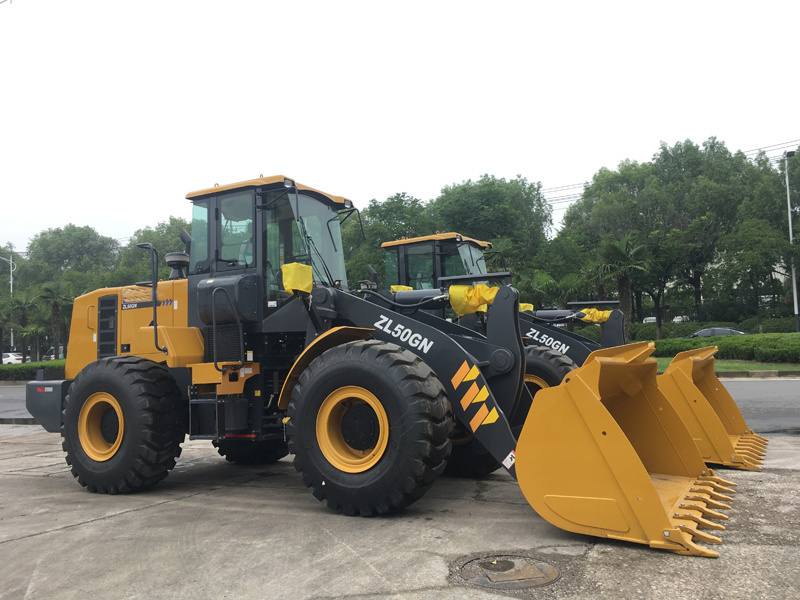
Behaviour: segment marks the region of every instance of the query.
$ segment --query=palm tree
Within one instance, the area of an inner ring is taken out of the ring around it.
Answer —
[[[11,310],[17,324],[22,331],[29,325],[30,318],[39,306],[38,299],[26,291],[16,293],[10,301]],[[23,343],[22,348],[23,362],[27,357],[27,344]]]
[[[623,315],[624,330],[626,338],[629,338],[632,308],[631,277],[634,272],[648,270],[649,260],[646,246],[637,238],[627,233],[619,240],[607,238],[602,241],[598,251],[598,257],[595,267],[597,273],[614,282],[617,286],[619,305]]]
[[[50,309],[50,323],[52,344],[55,351],[54,358],[59,358],[59,351],[61,340],[62,320],[62,312],[64,307],[72,303],[74,298],[69,287],[62,281],[55,281],[41,285],[38,295],[39,299]]]
[[[23,327],[20,331],[20,336],[23,340],[23,361],[26,361],[27,349],[29,346],[35,349],[35,356],[32,356],[32,360],[38,360],[41,358],[40,353],[41,346],[40,342],[40,338],[46,334],[46,328],[38,324],[32,323]]]
[[[11,325],[12,315],[9,301],[6,297],[0,300],[0,352],[5,348],[5,337],[7,330]]]

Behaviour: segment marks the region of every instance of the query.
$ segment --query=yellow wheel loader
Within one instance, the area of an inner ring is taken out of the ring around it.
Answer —
[[[738,469],[760,470],[768,441],[750,429],[734,401],[714,373],[714,357],[717,347],[711,347],[680,353],[657,379],[658,386],[683,420],[706,463]],[[446,286],[492,282],[511,283],[511,273],[506,271],[493,273],[487,271],[486,254],[493,248],[491,243],[451,232],[386,242],[381,245],[386,251],[386,285],[411,289],[442,289]],[[554,325],[571,321],[588,320],[582,311],[535,311],[530,307],[519,314],[520,328],[526,340],[526,380],[533,395],[541,388],[556,385],[578,365],[584,365],[593,351],[625,344],[621,311],[608,311],[600,344]],[[464,453],[471,468],[458,469],[469,475],[487,474],[500,466],[487,459],[479,445],[466,442],[454,449],[457,457]],[[486,328],[487,306],[478,307],[486,298],[475,292],[478,300],[465,307],[456,307],[462,325],[481,331]],[[528,415],[528,406],[521,406],[520,413],[522,420]],[[438,316],[445,317],[445,309],[439,309]]]
[[[646,344],[596,351],[560,385],[540,390],[533,405],[526,381],[518,295],[510,285],[498,289],[484,333],[424,313],[453,303],[449,289],[378,292],[372,282],[359,282],[358,291],[348,290],[339,225],[340,213],[353,210],[351,202],[276,175],[190,193],[193,233],[182,235],[188,251],[165,256],[172,273],[167,281],[157,281],[158,251],[147,243],[140,246],[151,256],[152,280],[127,286],[97,290],[75,300],[65,380],[45,380],[42,373],[27,385],[27,409],[48,431],[60,432],[71,472],[88,491],[114,494],[148,488],[167,476],[180,453],[184,437],[210,440],[227,460],[248,464],[269,463],[290,453],[303,480],[318,499],[349,515],[378,515],[400,510],[419,499],[446,467],[456,426],[468,432],[520,485],[531,506],[551,523],[570,531],[636,542],[684,554],[713,556],[717,553],[697,543],[720,541],[704,530],[720,530],[730,486],[706,467],[684,425],[655,383],[655,363]],[[521,419],[518,427],[507,415]]]

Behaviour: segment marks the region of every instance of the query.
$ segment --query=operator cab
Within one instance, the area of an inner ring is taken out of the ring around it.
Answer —
[[[405,285],[417,290],[438,288],[448,284],[488,282],[479,276],[488,274],[484,251],[492,249],[492,244],[450,232],[414,238],[404,239],[383,243],[381,247],[386,250],[386,286]]]
[[[232,302],[237,303],[236,290],[254,285],[264,293],[255,294],[250,290],[240,317],[250,322],[263,320],[295,298],[283,288],[281,266],[291,263],[300,263],[311,266],[315,285],[334,286],[347,290],[347,284],[338,211],[352,208],[352,202],[298,184],[282,176],[274,176],[203,190],[186,195],[192,202],[192,238],[188,271],[191,293],[195,293],[198,285],[216,280],[230,282]]]

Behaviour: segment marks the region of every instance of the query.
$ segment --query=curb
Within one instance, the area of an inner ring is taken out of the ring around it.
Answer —
[[[0,418],[0,424],[25,425],[39,425],[38,421],[33,418]]]
[[[746,378],[763,379],[785,377],[791,377],[800,378],[800,371],[777,370],[773,371],[716,371],[715,374],[720,378]]]

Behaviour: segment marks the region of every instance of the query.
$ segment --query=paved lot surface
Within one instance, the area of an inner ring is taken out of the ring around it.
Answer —
[[[718,471],[739,486],[717,559],[686,557],[634,545],[569,534],[546,523],[528,506],[515,482],[504,473],[479,481],[441,478],[426,496],[401,515],[388,518],[349,518],[331,512],[306,490],[288,458],[268,467],[236,467],[222,460],[208,442],[187,441],[177,467],[166,480],[148,492],[119,497],[86,493],[70,475],[60,448],[60,437],[33,425],[0,425],[0,598],[253,598],[322,599],[326,598],[471,599],[508,598],[771,598],[800,598],[800,437],[772,436],[763,472]],[[461,567],[476,558],[485,583],[491,570],[513,561],[516,571],[527,569],[534,581],[552,565],[561,576],[549,585],[514,591],[492,590],[465,581]]]

